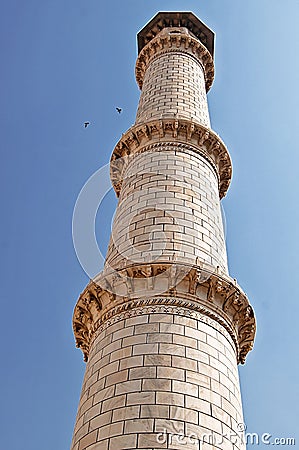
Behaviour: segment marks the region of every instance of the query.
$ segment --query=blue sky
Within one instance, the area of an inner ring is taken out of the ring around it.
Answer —
[[[298,437],[298,325],[299,309],[298,256],[299,252],[298,229],[299,158],[298,147],[298,38],[299,4],[298,0],[252,0],[247,2],[236,0],[169,1],[149,0],[23,1],[11,0],[2,4],[0,45],[2,50],[1,89],[1,179],[2,213],[0,243],[1,249],[2,368],[0,374],[1,398],[1,447],[7,450],[60,450],[69,449],[84,369],[81,352],[75,348],[71,322],[73,308],[88,279],[78,262],[72,245],[71,224],[73,208],[80,189],[93,172],[108,162],[115,143],[134,121],[139,95],[134,73],[136,54],[136,33],[160,10],[191,10],[216,33],[216,79],[208,96],[213,129],[223,138],[232,156],[234,173],[230,190],[223,202],[227,225],[227,243],[230,271],[247,293],[256,311],[258,329],[255,347],[240,371],[245,419],[249,432],[270,433],[275,437]],[[116,201],[112,190],[103,203],[97,219],[97,234],[101,250],[105,252]],[[92,124],[85,130],[81,124],[88,119]],[[114,106],[121,106],[124,112],[118,116]]]

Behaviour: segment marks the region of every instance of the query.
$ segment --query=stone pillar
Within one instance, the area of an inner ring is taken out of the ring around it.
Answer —
[[[139,54],[136,65],[136,79],[142,90],[135,124],[124,134],[114,150],[111,160],[111,179],[119,199],[104,270],[86,288],[80,296],[74,312],[74,329],[77,345],[82,349],[87,365],[71,450],[172,449],[245,449],[238,423],[243,423],[237,364],[244,363],[246,355],[253,345],[255,330],[254,313],[245,294],[228,273],[220,200],[228,190],[231,174],[231,160],[224,143],[210,128],[206,92],[213,82],[213,33],[191,13],[160,13],[138,34]]]

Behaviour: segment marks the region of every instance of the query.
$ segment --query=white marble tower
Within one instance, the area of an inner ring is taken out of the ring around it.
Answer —
[[[213,52],[214,33],[191,13],[183,12],[164,12],[156,15],[138,34],[138,56],[136,66],[136,77],[141,93],[135,124],[124,134],[114,149],[111,159],[111,180],[119,199],[104,270],[86,288],[80,296],[75,309],[73,322],[77,346],[82,349],[87,365],[71,450],[172,449],[183,450],[244,449],[238,424],[243,422],[237,363],[244,363],[246,355],[252,347],[255,333],[254,313],[245,294],[228,273],[226,251],[220,204],[229,186],[232,170],[230,156],[223,142],[211,128],[206,94],[212,85],[214,74]]]

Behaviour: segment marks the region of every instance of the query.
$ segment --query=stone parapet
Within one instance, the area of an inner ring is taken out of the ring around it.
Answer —
[[[145,124],[136,125],[132,127],[125,133],[117,144],[112,154],[111,161],[111,178],[113,186],[117,195],[119,195],[121,190],[124,169],[127,165],[131,157],[137,154],[148,150],[153,151],[163,151],[166,146],[177,146],[183,149],[188,144],[187,148],[203,156],[210,164],[217,174],[219,187],[219,195],[220,199],[224,197],[228,189],[232,175],[232,165],[229,153],[225,145],[221,139],[216,133],[202,125],[188,120],[173,118],[162,118],[159,120],[150,121]]]
[[[178,53],[185,54],[192,58],[195,58],[202,67],[204,72],[206,88],[207,92],[210,88],[214,79],[214,65],[212,56],[204,45],[185,27],[168,27],[170,28],[165,28],[144,47],[142,49],[138,56],[136,64],[136,80],[141,90],[143,83],[144,75],[150,63],[156,58],[165,53],[170,53],[174,51]]]
[[[254,313],[246,295],[234,280],[224,274],[219,274],[219,269],[214,270],[206,265],[195,267],[179,264],[159,264],[135,265],[126,269],[103,273],[90,283],[80,296],[74,312],[73,323],[77,346],[82,349],[86,361],[92,344],[98,333],[104,328],[113,324],[116,316],[129,317],[146,313],[161,311],[175,311],[178,315],[182,310],[186,316],[201,318],[206,321],[213,320],[222,331],[228,335],[233,343],[237,362],[244,364],[247,353],[252,349],[256,330]]]

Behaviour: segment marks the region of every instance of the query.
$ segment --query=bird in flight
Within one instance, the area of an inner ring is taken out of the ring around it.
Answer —
[[[117,112],[120,114],[122,110],[121,108],[117,107],[116,108]]]
[[[84,128],[86,128],[91,124],[89,123],[91,122],[87,121],[85,122],[84,123]]]

